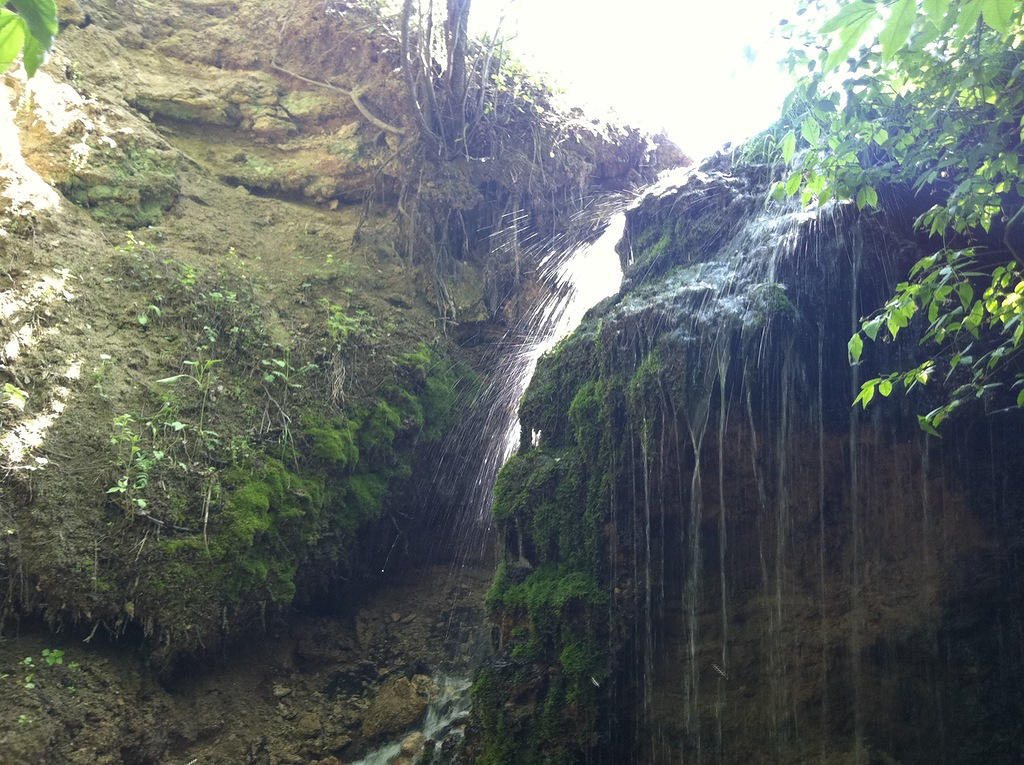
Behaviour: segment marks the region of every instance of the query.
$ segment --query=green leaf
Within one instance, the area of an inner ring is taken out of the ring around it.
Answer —
[[[949,10],[950,0],[923,0],[923,10],[935,27],[941,29],[943,26],[943,22]]]
[[[891,60],[895,54],[906,43],[915,20],[917,11],[916,0],[897,0],[888,20],[879,37],[882,48],[883,61],[887,62]]]
[[[858,191],[856,200],[858,208],[862,210],[866,207],[877,207],[878,199],[876,190],[870,186],[866,185],[861,187]]]
[[[809,116],[803,120],[801,127],[801,133],[804,139],[813,147],[817,144],[820,137],[820,125],[813,117]]]
[[[866,408],[873,398],[876,390],[876,386],[879,382],[878,378],[863,383],[859,394],[853,403],[854,407],[858,403],[862,404],[862,408]]]
[[[13,4],[18,14],[25,20],[29,32],[43,47],[45,51],[49,50],[58,31],[58,25],[57,10],[55,0],[14,0]]]
[[[882,397],[888,397],[891,393],[893,389],[893,383],[889,380],[882,380],[878,387],[878,391]]]
[[[895,339],[902,328],[907,325],[899,313],[893,312],[887,317],[886,324],[887,328],[892,338]]]
[[[796,137],[794,131],[790,130],[783,139],[782,146],[783,158],[786,164],[790,164],[795,153],[796,143]]]
[[[872,139],[876,144],[880,146],[885,144],[889,140],[889,135],[885,128],[878,128],[872,135]]]
[[[918,420],[920,428],[927,433],[937,437],[941,437],[940,435],[927,416],[922,415],[918,415]]]
[[[1000,33],[1004,33],[1008,31],[1015,5],[1015,0],[984,0],[982,7],[982,12],[985,23]]]
[[[1018,394],[1016,401],[1016,407],[1024,407],[1024,388]]]
[[[875,341],[882,322],[882,318],[876,318],[864,323],[863,326],[864,333],[873,341]]]
[[[26,26],[24,20],[15,14],[0,8],[0,72],[6,71],[22,50],[26,36]]]
[[[831,49],[822,69],[826,72],[837,67],[849,54],[860,41],[873,23],[878,13],[877,6],[856,3],[846,7],[848,8],[860,5],[867,8],[867,12],[858,18],[858,20],[843,28],[839,35],[838,45]]]
[[[26,71],[27,77],[32,77],[36,72],[45,62],[49,47],[44,47],[33,35],[26,38],[23,51],[23,61]]]
[[[984,317],[984,307],[982,301],[978,300],[974,305],[970,313],[965,319],[963,323],[964,327],[976,338],[978,334],[977,329]]]
[[[968,0],[961,8],[957,21],[957,25],[959,29],[959,34],[961,38],[965,35],[972,32],[978,19],[981,14],[984,0]]]
[[[801,173],[797,172],[791,175],[787,181],[785,189],[787,195],[790,196],[794,195],[799,189],[802,178]]]
[[[962,307],[966,310],[973,300],[974,294],[973,287],[968,283],[965,282],[958,285],[957,286],[956,290],[961,301]]]
[[[829,34],[847,28],[852,24],[859,23],[865,18],[873,19],[878,12],[875,3],[859,0],[843,7],[837,15],[827,21],[819,30],[819,34]]]
[[[850,364],[858,364],[861,357],[863,348],[863,340],[858,332],[852,336],[848,343],[848,352]]]

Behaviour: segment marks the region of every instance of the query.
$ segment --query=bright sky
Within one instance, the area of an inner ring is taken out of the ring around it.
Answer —
[[[471,23],[477,33],[492,31],[504,10],[503,32],[515,36],[511,48],[533,69],[547,73],[576,102],[598,109],[611,107],[625,122],[656,131],[663,129],[685,151],[695,157],[707,155],[727,141],[742,139],[769,125],[777,116],[791,80],[776,67],[786,43],[770,38],[779,21],[796,4],[791,0],[472,0]]]

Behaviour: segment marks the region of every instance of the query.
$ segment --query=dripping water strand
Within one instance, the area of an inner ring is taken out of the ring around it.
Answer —
[[[855,408],[851,407],[849,418],[849,459],[851,542],[852,547],[850,620],[851,624],[850,647],[853,684],[854,734],[854,765],[863,765],[863,725],[861,709],[860,626],[859,516],[859,462],[858,457],[859,417]],[[854,223],[851,233],[852,265],[851,273],[850,328],[851,335],[857,331],[859,324],[858,302],[859,276],[862,257],[862,241],[859,223]],[[859,369],[854,365],[851,372],[850,400],[854,399],[859,389]]]
[[[828,636],[826,616],[826,542],[825,519],[825,438],[823,381],[824,369],[824,326],[818,323],[817,377],[818,503],[820,600],[821,686],[820,690],[821,702],[820,714],[821,718],[821,764],[825,765],[827,756],[828,724]]]
[[[494,481],[501,466],[514,453],[520,442],[518,406],[541,355],[569,333],[593,304],[618,290],[622,273],[614,247],[621,237],[625,219],[621,212],[627,200],[620,196],[607,196],[580,211],[572,229],[551,239],[542,240],[534,234],[522,236],[524,218],[521,212],[508,213],[500,230],[492,235],[493,257],[502,257],[502,250],[512,249],[514,262],[536,263],[535,276],[542,294],[506,332],[500,343],[500,361],[478,401],[443,446],[431,482],[432,486],[465,485],[466,460],[471,458],[476,467],[467,487],[445,504],[456,517],[437,519],[445,528],[451,528],[456,539],[455,562],[464,565],[467,560],[483,556],[488,544]]]

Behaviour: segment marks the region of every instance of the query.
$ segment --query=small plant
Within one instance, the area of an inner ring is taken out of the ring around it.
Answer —
[[[187,360],[183,362],[185,366],[191,368],[192,373],[184,373],[157,380],[157,384],[171,384],[184,379],[190,380],[196,384],[201,397],[198,430],[201,435],[208,433],[204,428],[206,408],[210,391],[215,381],[215,376],[213,369],[217,364],[221,363],[221,359],[206,359],[204,360]]]
[[[154,255],[158,250],[156,246],[135,238],[134,233],[129,231],[125,236],[126,240],[124,244],[116,248],[118,251],[135,255],[139,255],[143,252],[147,252]]]
[[[327,298],[321,298],[320,303],[327,313],[326,321],[328,334],[332,341],[338,344],[345,342],[351,333],[361,333],[366,332],[372,319],[368,311],[361,309],[356,311],[354,315],[347,314],[345,308],[339,305],[331,303]]]
[[[8,404],[22,412],[27,402],[28,395],[26,391],[10,383],[4,383],[0,396],[0,404]]]
[[[145,326],[149,324],[151,315],[154,318],[160,318],[162,314],[161,310],[158,306],[151,304],[141,313],[137,315],[137,320],[140,325]]]
[[[19,715],[18,722],[18,726],[23,726],[31,724],[34,722],[34,719],[30,717],[26,714],[23,713]]]
[[[104,390],[104,385],[112,366],[110,354],[100,354],[100,365],[94,368],[92,372],[93,388],[98,391],[100,397],[106,399],[107,395]]]
[[[42,649],[42,656],[48,666],[62,665],[64,662],[65,651],[58,649]]]
[[[36,687],[34,680],[35,675],[34,671],[28,671],[23,678],[23,687],[30,690]],[[26,656],[19,664],[27,670],[34,670],[35,666],[34,659],[30,656]]]
[[[196,285],[198,278],[196,269],[187,263],[181,263],[180,266],[182,273],[178,278],[178,282],[186,292],[192,292]],[[169,260],[165,263],[172,263],[175,261]]]
[[[297,380],[310,371],[317,369],[317,365],[312,363],[307,364],[297,369],[290,364],[290,353],[286,351],[284,359],[275,358],[262,360],[261,363],[265,368],[263,375],[264,382],[270,383],[281,382],[286,388],[299,389],[303,387]]]
[[[141,435],[132,428],[135,421],[131,415],[126,413],[115,418],[113,422],[114,432],[110,438],[111,444],[118,448],[117,463],[124,472],[115,485],[107,490],[107,494],[120,494],[125,498],[125,508],[142,511],[148,506],[147,500],[139,494],[148,487],[150,473],[154,465],[166,456],[163,451],[154,449],[151,453],[146,453],[140,445]]]

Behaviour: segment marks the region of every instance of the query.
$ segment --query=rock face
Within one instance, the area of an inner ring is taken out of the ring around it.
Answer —
[[[1013,564],[1022,553],[1020,414],[966,418],[939,441],[921,434],[912,411],[928,401],[887,401],[864,412],[850,407],[857,383],[919,352],[911,343],[878,347],[859,369],[847,364],[846,342],[856,325],[887,296],[886,274],[904,274],[919,252],[903,231],[845,206],[816,213],[765,205],[758,168],[728,168],[720,161],[652,192],[629,213],[623,254],[627,285],[540,366],[521,408],[524,434],[534,434],[498,477],[495,510],[508,554],[489,597],[503,649],[475,686],[478,751],[491,763],[578,761],[612,763],[972,762],[1014,763],[1020,757],[1023,650],[1012,634],[1023,618]]]
[[[60,1],[61,31],[48,64],[28,82],[17,69],[3,74],[0,96],[0,387],[0,630],[33,628],[32,661],[43,662],[55,629],[96,649],[139,651],[146,668],[124,662],[76,677],[60,668],[33,683],[14,646],[0,645],[0,674],[19,673],[20,685],[0,694],[3,719],[26,722],[0,729],[0,750],[18,762],[348,761],[365,749],[362,711],[383,677],[405,672],[422,657],[396,668],[395,637],[420,640],[419,658],[446,635],[444,661],[464,668],[479,643],[472,629],[458,634],[412,608],[351,614],[360,597],[418,556],[432,555],[439,534],[414,478],[435,475],[443,437],[493,368],[485,346],[528,301],[536,261],[519,246],[558,233],[590,199],[654,177],[658,152],[646,136],[547,109],[543,87],[531,104],[485,77],[483,86],[501,94],[501,124],[482,119],[471,149],[443,156],[425,150],[398,65],[395,27],[379,3],[267,0]],[[202,720],[183,722],[154,677],[171,686],[198,663],[229,658],[239,644],[289,632],[306,608],[321,617],[251,677],[192,692],[204,698]],[[366,728],[371,738],[422,707],[418,690]],[[104,687],[119,689],[123,703],[105,704]],[[461,615],[479,616],[477,605],[460,604]],[[319,685],[299,682],[315,666]]]
[[[430,548],[409,482],[419,459],[433,460],[460,395],[467,402],[487,364],[455,345],[455,324],[499,323],[530,280],[530,261],[519,259],[518,237],[542,236],[576,208],[559,204],[650,175],[652,155],[642,135],[518,109],[506,147],[512,157],[425,157],[394,60],[393,24],[368,5],[273,1],[132,3],[101,0],[62,4],[62,30],[49,64],[31,80],[5,74],[0,110],[3,145],[0,247],[12,271],[3,296],[1,461],[12,477],[4,486],[0,618],[30,616],[143,641],[153,662],[169,673],[178,659],[215,649],[284,609],[377,576],[408,539]],[[534,126],[553,142],[544,194],[508,163],[534,149]],[[490,237],[512,205],[517,212],[511,245],[490,259]]]

